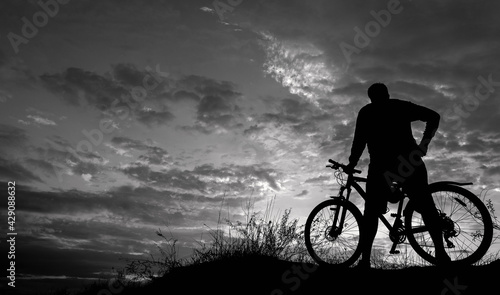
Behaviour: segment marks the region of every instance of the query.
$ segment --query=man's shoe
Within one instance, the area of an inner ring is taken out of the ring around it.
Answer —
[[[370,261],[371,260],[367,260],[361,259],[355,267],[356,269],[360,269],[364,270],[369,269],[371,268]]]
[[[446,267],[450,266],[452,261],[451,259],[446,252],[442,253],[438,253],[440,252],[436,253],[436,265],[440,267]]]

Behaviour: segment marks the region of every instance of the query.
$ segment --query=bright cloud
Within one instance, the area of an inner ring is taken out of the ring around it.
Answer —
[[[289,41],[281,40],[269,33],[261,32],[263,40],[262,44],[266,53],[265,72],[270,75],[285,87],[287,87],[292,94],[296,94],[315,104],[320,99],[327,98],[329,93],[334,89],[339,73],[328,66],[326,57],[322,51],[310,43],[292,40]]]

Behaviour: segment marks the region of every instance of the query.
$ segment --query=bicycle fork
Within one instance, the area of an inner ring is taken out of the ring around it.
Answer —
[[[339,236],[343,229],[345,217],[346,215],[346,210],[344,206],[341,206],[342,203],[346,201],[350,194],[351,189],[347,189],[347,198],[343,197],[343,193],[346,188],[347,187],[343,186],[340,189],[338,196],[333,196],[330,198],[334,199],[339,200],[340,205],[338,205],[334,208],[331,207],[330,210],[335,211],[333,218],[332,225],[329,230],[328,232],[328,236],[335,239]]]

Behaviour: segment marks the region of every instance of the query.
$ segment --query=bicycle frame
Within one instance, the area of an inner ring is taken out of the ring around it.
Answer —
[[[367,178],[359,177],[349,174],[346,184],[341,186],[338,196],[331,198],[338,198],[344,201],[348,201],[353,187],[363,199],[366,202],[366,193],[363,189],[357,182],[366,182]],[[378,217],[389,231],[390,235],[399,234],[397,231],[402,224],[401,218],[403,210],[404,198],[398,202],[398,206],[397,213],[390,215],[396,218],[392,226],[382,213]],[[338,228],[332,227],[330,234],[333,234],[333,231],[336,231],[337,236],[342,230],[346,213],[343,209],[341,214],[340,212],[340,223]],[[393,241],[393,244],[390,251],[391,254],[397,254],[400,252],[395,249],[399,243],[397,241]],[[333,225],[336,225],[339,217],[339,210],[336,210],[333,221]],[[347,194],[345,198],[343,194],[347,189]],[[419,230],[425,231],[425,227],[423,227]],[[396,239],[399,236],[395,236]],[[404,231],[402,232],[406,235]]]
[[[397,184],[397,200],[393,195],[388,201],[392,202],[390,217],[385,215],[389,212],[376,212],[373,222],[381,220],[388,233],[392,246],[388,254],[396,254],[400,252],[395,249],[401,244],[406,242],[425,260],[433,264],[441,263],[440,258],[436,257],[437,251],[442,249],[435,249],[431,235],[431,230],[440,229],[442,235],[444,250],[448,252],[449,258],[461,264],[468,265],[475,263],[485,255],[493,239],[493,224],[488,209],[475,194],[462,187],[473,183],[446,181],[439,181],[428,184],[428,190],[435,203],[439,220],[434,221],[428,227],[426,214],[434,214],[431,207],[418,210],[420,204],[414,199],[409,187],[404,187],[402,183]],[[340,185],[338,193],[329,197],[333,200],[322,202],[315,207],[308,217],[305,228],[306,247],[310,255],[319,263],[350,265],[356,262],[363,251],[362,240],[369,233],[360,209],[350,200],[353,189],[358,193],[365,203],[370,200],[362,183],[367,183],[367,178],[354,176],[363,172],[354,168],[329,159],[327,167],[337,171],[335,177]],[[332,242],[333,251],[341,255],[337,257],[335,253],[328,252],[328,245]],[[466,224],[462,232],[460,223],[463,217]]]

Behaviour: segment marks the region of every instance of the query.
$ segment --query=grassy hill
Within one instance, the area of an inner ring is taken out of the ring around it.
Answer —
[[[120,294],[126,295],[133,294],[293,294],[474,294],[498,294],[500,288],[498,278],[500,271],[500,259],[487,265],[477,266],[471,266],[463,268],[441,269],[433,266],[425,267],[411,267],[396,270],[378,269],[363,270],[352,268],[341,269],[280,260],[275,258],[259,256],[238,257],[180,267],[144,286],[124,286]],[[97,288],[87,290],[86,294],[98,294]]]
[[[321,266],[306,262],[311,260],[305,248],[303,226],[298,225],[298,221],[289,219],[290,210],[286,210],[278,219],[261,218],[256,214],[249,214],[246,222],[234,222],[228,221],[226,230],[219,224],[216,229],[210,231],[210,242],[195,250],[190,259],[178,259],[176,241],[173,237],[164,236],[160,231],[156,232],[164,241],[163,248],[159,247],[160,257],[131,261],[113,284],[102,282],[88,286],[80,295],[183,294],[266,294],[274,295],[285,294],[445,294],[500,294],[500,282],[497,277],[500,272],[500,262],[498,254],[486,257],[478,265],[459,268],[440,268],[420,263],[402,254],[396,263],[372,255],[373,269],[340,268]],[[125,275],[148,280],[147,284],[128,281],[124,279]],[[62,290],[52,295],[68,295],[67,290]]]

